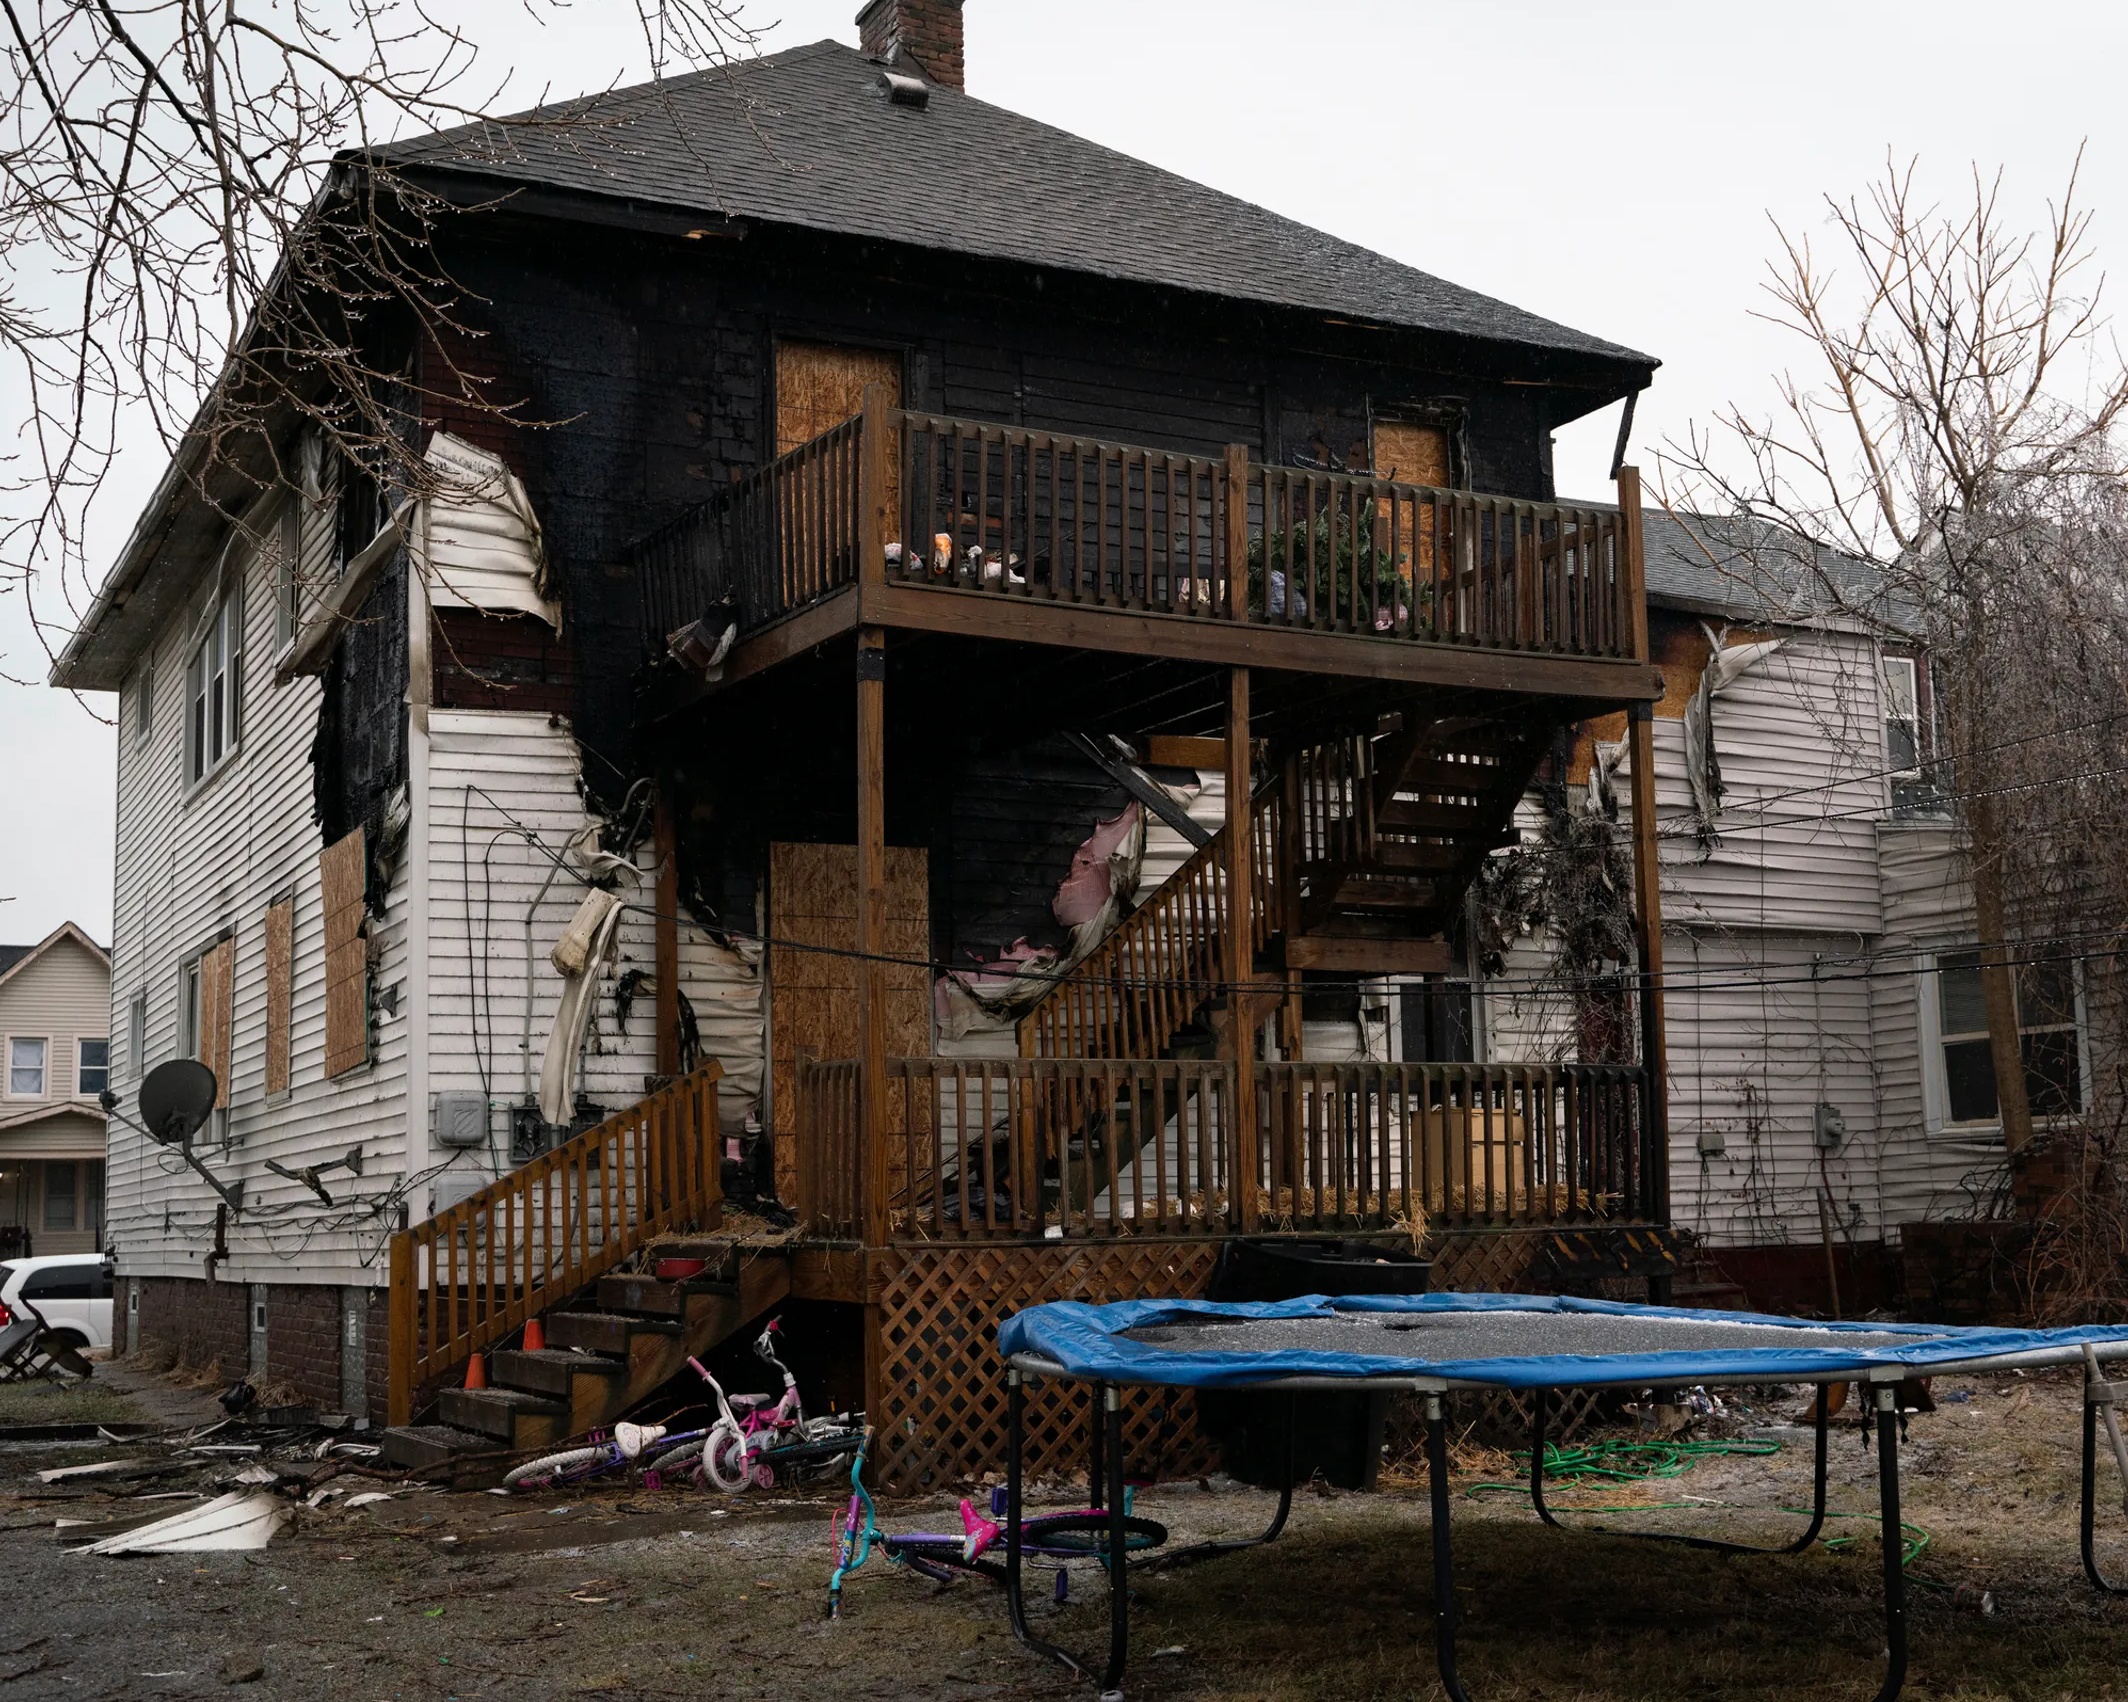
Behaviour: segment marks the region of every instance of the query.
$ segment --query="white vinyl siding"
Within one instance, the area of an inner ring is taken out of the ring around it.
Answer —
[[[309,1190],[265,1168],[274,1159],[292,1170],[362,1147],[368,1198],[392,1187],[406,1157],[405,1022],[386,1019],[378,1025],[375,1067],[336,1085],[323,1079],[324,972],[311,761],[323,688],[313,677],[275,688],[254,668],[236,747],[211,786],[187,787],[184,716],[161,715],[149,744],[120,750],[112,979],[142,1001],[138,1029],[129,1018],[123,1080],[130,1100],[146,1062],[182,1055],[196,1038],[185,1032],[182,967],[206,943],[226,933],[234,942],[227,1146],[211,1162],[266,1210],[228,1226],[230,1256],[217,1275],[233,1281],[288,1281],[290,1248],[302,1245],[301,1275],[325,1282],[380,1282],[387,1224],[313,1222]],[[201,1255],[212,1243],[215,1197],[190,1173],[170,1175],[146,1141],[114,1120],[108,1174],[108,1233],[125,1275],[199,1276]],[[295,908],[291,1017],[291,1092],[268,1103],[264,1091],[266,1012],[264,913],[276,897],[292,894]],[[235,650],[254,658],[271,653],[282,528],[268,524],[256,552],[234,547],[229,558],[243,624]],[[380,985],[405,978],[406,876],[401,868],[375,932]],[[182,678],[191,652],[191,617],[165,627],[145,664]],[[305,505],[301,542],[312,573],[321,571],[334,542],[331,511]]]

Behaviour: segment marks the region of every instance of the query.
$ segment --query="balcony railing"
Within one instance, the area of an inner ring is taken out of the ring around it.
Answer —
[[[892,1240],[1103,1239],[1145,1234],[1222,1236],[1240,1230],[1362,1232],[1656,1221],[1642,1070],[1632,1065],[1259,1064],[1256,1129],[1236,1129],[1233,1064],[1206,1060],[898,1058],[887,1061],[888,1225]],[[857,1238],[864,1222],[855,1064],[800,1062],[800,1221],[812,1234]]]
[[[645,628],[653,648],[718,602],[736,603],[742,630],[753,630],[875,572],[884,584],[1286,630],[1584,659],[1635,659],[1641,646],[1633,613],[1642,598],[1629,517],[1616,507],[1535,502],[1252,462],[1240,445],[1215,458],[931,414],[880,408],[870,426],[860,414],[680,517],[635,549]],[[882,516],[875,563],[865,564],[864,489],[869,457]]]

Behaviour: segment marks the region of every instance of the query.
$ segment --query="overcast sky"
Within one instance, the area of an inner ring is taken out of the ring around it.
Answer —
[[[2087,141],[2083,185],[2102,262],[2128,243],[2128,137],[2117,117],[2118,77],[2128,58],[2128,6],[1793,1],[1784,5],[1522,0],[1455,5],[1376,0],[967,0],[969,90],[1588,332],[1650,352],[1665,363],[1637,415],[1637,456],[1731,401],[1763,408],[1773,373],[1796,358],[1779,333],[1753,318],[1772,238],[1768,217],[1823,234],[1823,194],[1860,192],[1893,156],[1920,156],[1933,187],[1955,196],[1972,164],[2005,168],[2014,216],[2034,222]],[[0,940],[36,940],[67,917],[108,939],[113,823],[111,701],[0,684],[0,762],[10,814],[0,845]],[[491,10],[497,38],[520,55],[516,91],[525,105],[640,70],[631,9],[620,0],[576,0],[564,23],[533,27],[517,0],[470,0]],[[768,50],[833,36],[854,45],[856,0],[788,0],[750,12],[775,24]],[[1560,434],[1557,463],[1562,491],[1603,495],[1616,409]],[[13,598],[0,599],[0,672],[41,678],[44,656]],[[127,492],[144,492],[161,468],[159,450],[145,441],[122,470]],[[114,549],[132,515],[123,501],[104,514],[104,550]]]

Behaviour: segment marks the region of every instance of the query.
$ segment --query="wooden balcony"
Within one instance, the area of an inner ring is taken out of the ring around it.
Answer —
[[[801,1225],[814,1236],[863,1240],[868,1217],[894,1242],[1111,1239],[1149,1235],[1201,1237],[1287,1232],[1412,1234],[1561,1225],[1636,1226],[1659,1222],[1659,1164],[1639,1065],[1257,1063],[1254,1127],[1237,1105],[1234,1064],[1204,1059],[1141,1060],[889,1058],[887,1064],[885,1167],[873,1178],[861,1160],[856,1062],[803,1062],[798,1075]],[[880,1209],[868,1214],[867,1187],[881,1190]]]
[[[1532,502],[1254,462],[1240,445],[1215,458],[887,408],[876,399],[861,413],[646,538],[634,554],[651,653],[716,606],[735,607],[742,636],[718,683],[730,684],[861,625],[1182,660],[1622,704],[1660,694],[1647,658],[1636,485],[1623,486],[1624,507]]]

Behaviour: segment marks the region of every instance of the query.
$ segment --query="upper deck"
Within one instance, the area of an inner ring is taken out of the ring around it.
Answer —
[[[1622,480],[1622,506],[1536,502],[1258,462],[1240,445],[1217,458],[891,408],[874,396],[865,411],[782,457],[648,537],[634,550],[649,648],[687,668],[687,653],[672,640],[708,614],[720,632],[735,614],[740,636],[717,681],[728,686],[856,627],[909,630],[1209,664],[1618,704],[1660,695],[1648,657],[1636,484]],[[681,701],[703,688],[672,680]]]

